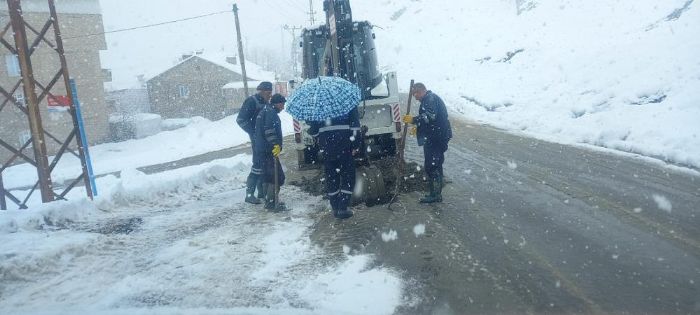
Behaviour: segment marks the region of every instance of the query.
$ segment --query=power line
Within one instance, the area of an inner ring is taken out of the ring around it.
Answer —
[[[69,37],[65,37],[62,39],[71,39],[88,37],[120,32],[122,32],[140,29],[147,28],[169,24],[192,20],[207,17],[224,13],[229,13],[232,11],[218,11],[220,12],[215,12],[202,15],[185,18],[146,25],[127,28],[108,31],[96,33],[77,36]]]

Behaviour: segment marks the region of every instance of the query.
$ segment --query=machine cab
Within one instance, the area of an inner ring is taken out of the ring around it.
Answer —
[[[352,32],[353,54],[341,54],[341,58],[345,59],[343,63],[349,65],[342,71],[336,71],[332,68],[329,39],[330,35],[328,27],[324,25],[313,29],[305,29],[302,34],[301,46],[303,50],[302,75],[305,80],[315,78],[319,76],[329,76],[335,73],[342,73],[346,71],[354,72],[345,76],[358,85],[362,92],[362,100],[375,99],[386,95],[373,95],[372,91],[384,80],[382,74],[378,69],[377,55],[374,40],[375,36],[370,23],[366,21],[353,22]]]

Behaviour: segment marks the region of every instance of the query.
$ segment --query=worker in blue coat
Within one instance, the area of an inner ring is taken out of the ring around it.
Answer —
[[[237,118],[237,124],[249,135],[252,147],[255,147],[255,139],[254,135],[257,115],[269,102],[272,95],[272,91],[273,87],[271,82],[261,82],[257,87],[257,94],[251,96],[246,99],[242,105]],[[259,204],[263,203],[257,198],[263,199],[265,195],[261,179],[262,171],[262,166],[258,163],[262,160],[257,157],[254,149],[253,152],[253,164],[246,182],[247,187],[245,201],[252,204]],[[256,188],[258,188],[258,198],[254,196]]]
[[[424,152],[424,170],[428,177],[429,194],[419,200],[422,203],[427,203],[442,202],[442,197],[441,193],[444,182],[443,168],[444,158],[444,154],[448,148],[448,143],[452,136],[452,132],[446,107],[442,99],[431,91],[427,90],[426,86],[422,83],[415,83],[412,93],[415,98],[420,102],[420,106],[418,116],[404,115],[403,122],[409,124],[415,124],[417,128],[417,137],[419,146],[423,146]]]
[[[283,138],[281,125],[281,121],[278,115],[284,108],[286,100],[281,94],[274,94],[271,99],[270,104],[268,104],[261,110],[256,119],[254,154],[261,160],[257,163],[262,166],[263,173],[262,180],[266,194],[265,197],[265,209],[275,212],[288,210],[284,204],[279,202],[276,203],[275,197],[279,194],[279,186],[283,185],[285,181],[285,176],[278,158],[282,149],[283,143]],[[277,175],[277,187],[275,187],[275,172]]]
[[[323,155],[326,186],[327,195],[329,199],[333,214],[337,219],[346,219],[353,216],[353,212],[349,208],[355,185],[355,166],[353,156],[359,153],[361,140],[359,116],[357,108],[353,108],[348,114],[322,122],[309,122],[310,128],[308,133],[316,139]]]

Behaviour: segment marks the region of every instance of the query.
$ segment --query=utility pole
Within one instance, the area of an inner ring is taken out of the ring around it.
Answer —
[[[244,90],[244,94],[246,98],[249,96],[248,87],[247,77],[245,65],[245,59],[243,46],[239,20],[237,4],[233,4],[233,9],[235,20],[235,24],[237,35],[238,48],[242,74],[243,80]]]
[[[296,79],[298,71],[298,66],[297,45],[295,45],[297,37],[296,36],[296,30],[300,30],[304,27],[298,26],[293,26],[285,25],[284,24],[283,29],[290,31],[292,35],[292,48],[293,68],[294,76]]]
[[[313,6],[313,0],[309,0],[309,13],[310,19],[309,17],[310,25],[311,26],[313,26],[315,23],[315,13]]]

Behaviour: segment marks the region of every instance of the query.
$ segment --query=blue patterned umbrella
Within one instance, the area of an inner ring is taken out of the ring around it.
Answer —
[[[354,84],[348,81],[338,77],[329,77],[326,76],[307,80],[292,93],[288,100],[286,109],[296,120],[313,121],[323,121],[345,115],[358,106],[361,98],[359,88]]]

